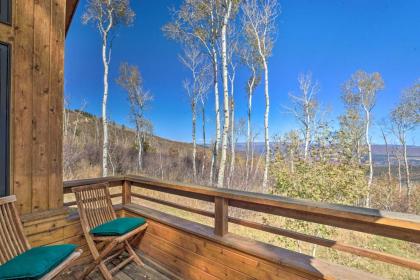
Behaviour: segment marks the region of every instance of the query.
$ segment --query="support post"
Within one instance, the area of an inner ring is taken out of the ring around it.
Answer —
[[[215,222],[214,233],[219,236],[222,236],[228,233],[228,200],[224,198],[219,197],[215,197]]]
[[[123,205],[131,203],[131,181],[125,180],[124,179],[122,190],[122,201]]]

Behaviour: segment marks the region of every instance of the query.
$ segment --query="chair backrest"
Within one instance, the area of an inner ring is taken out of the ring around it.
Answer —
[[[97,226],[105,223],[112,220],[116,219],[116,215],[112,205],[112,203],[107,183],[103,183],[101,184],[97,184],[72,188],[72,191],[75,195],[79,213],[83,229],[87,233],[93,228]]]
[[[30,249],[30,245],[23,231],[23,227],[15,205],[16,198],[13,194],[12,196],[4,197],[0,198],[0,265]]]

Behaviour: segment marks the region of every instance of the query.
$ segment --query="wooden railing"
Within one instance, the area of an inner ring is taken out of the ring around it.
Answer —
[[[111,187],[120,186],[122,192],[114,193],[111,197],[121,197],[122,204],[131,204],[133,197],[183,210],[208,217],[214,218],[214,234],[223,238],[229,231],[229,223],[232,223],[274,234],[326,247],[383,262],[420,271],[420,262],[415,260],[405,258],[328,239],[297,232],[286,229],[229,216],[228,208],[233,207],[321,224],[380,236],[393,238],[420,244],[420,216],[383,211],[373,209],[316,202],[256,193],[245,192],[227,189],[221,189],[169,182],[137,176],[126,176],[124,177],[115,177],[70,181],[64,183],[64,193],[70,193],[73,186],[80,186],[104,182],[109,183]],[[145,189],[195,199],[202,201],[214,203],[214,212],[195,208],[170,201],[146,195],[140,189]],[[74,202],[65,202],[66,206],[74,205]]]

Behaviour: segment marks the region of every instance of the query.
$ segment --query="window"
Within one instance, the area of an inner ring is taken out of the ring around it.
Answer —
[[[9,175],[9,100],[10,78],[10,47],[6,44],[0,43],[0,197],[8,195]]]
[[[11,22],[11,0],[0,0],[0,22],[8,24],[12,23]]]

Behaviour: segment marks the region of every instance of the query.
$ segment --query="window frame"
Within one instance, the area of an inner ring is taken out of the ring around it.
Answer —
[[[0,42],[0,138],[1,136],[0,143],[5,141],[5,145],[0,144],[0,197],[10,195],[10,122],[10,93],[11,71],[11,47],[9,43]]]
[[[12,12],[12,7],[11,0],[0,0],[0,22],[6,24],[10,25],[12,17],[11,18]]]

